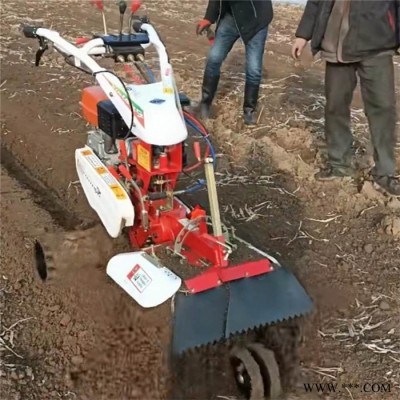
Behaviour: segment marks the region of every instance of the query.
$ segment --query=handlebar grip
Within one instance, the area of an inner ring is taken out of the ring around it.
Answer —
[[[132,23],[132,27],[134,31],[139,32],[141,29],[142,23],[140,19],[135,19]]]
[[[141,28],[142,24],[146,24],[150,22],[149,18],[146,16],[138,17],[140,16],[134,16],[132,19],[131,25],[134,31],[139,32],[141,31]]]
[[[23,33],[25,37],[30,38],[37,38],[36,30],[39,28],[32,26],[24,26],[23,29]]]

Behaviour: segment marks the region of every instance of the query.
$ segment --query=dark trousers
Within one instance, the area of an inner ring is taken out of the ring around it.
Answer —
[[[396,115],[396,103],[394,69],[392,55],[382,55],[359,62],[348,64],[339,64],[327,63],[326,67],[325,84],[326,103],[325,116],[325,131],[328,149],[329,160],[332,167],[347,167],[351,166],[352,144],[353,138],[351,130],[350,112],[353,94],[357,84],[357,73],[360,79],[361,91],[366,115],[368,120],[374,152],[375,165],[372,171],[373,176],[395,176]]]
[[[217,30],[214,43],[209,52],[205,69],[205,74],[210,77],[214,77],[219,76],[222,64],[235,43],[240,37],[234,18],[230,13],[226,13],[221,20]],[[259,85],[261,81],[262,77],[263,59],[265,46],[269,29],[265,28],[257,33],[245,46],[246,54],[246,81],[254,85]]]

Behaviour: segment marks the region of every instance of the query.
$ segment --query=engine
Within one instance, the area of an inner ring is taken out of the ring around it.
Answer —
[[[94,128],[88,132],[87,144],[105,164],[115,165],[119,159],[118,141],[126,138],[129,130],[125,123],[122,119],[117,110],[101,88],[98,86],[84,88],[80,104],[83,115],[87,122]],[[126,140],[129,143],[136,138],[130,138]],[[128,144],[127,149],[132,148]]]

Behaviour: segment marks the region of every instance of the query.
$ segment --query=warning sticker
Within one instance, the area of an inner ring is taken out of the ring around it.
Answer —
[[[119,185],[113,184],[115,185],[109,185],[114,194],[117,198],[117,199],[122,200],[126,199],[127,197],[125,193]]]
[[[151,161],[150,152],[142,146],[140,145],[139,144],[137,148],[138,152],[138,164],[145,169],[150,172],[151,170]]]
[[[109,172],[107,168],[105,168],[101,162],[97,157],[91,150],[87,149],[80,152],[85,156],[85,158],[94,170],[100,175],[103,180],[110,188],[113,192],[115,196],[118,200],[124,200],[128,197],[113,175]]]
[[[99,174],[104,174],[108,172],[107,169],[101,166],[96,168],[96,172]]]
[[[150,277],[143,269],[139,264],[136,264],[132,270],[128,273],[127,277],[139,292],[141,293],[150,285],[152,281]]]

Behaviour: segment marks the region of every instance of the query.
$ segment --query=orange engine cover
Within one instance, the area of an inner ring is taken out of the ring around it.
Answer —
[[[98,119],[97,104],[102,101],[109,99],[105,93],[100,86],[91,86],[83,89],[81,98],[80,105],[82,109],[83,116],[88,123],[95,127],[98,127]]]

